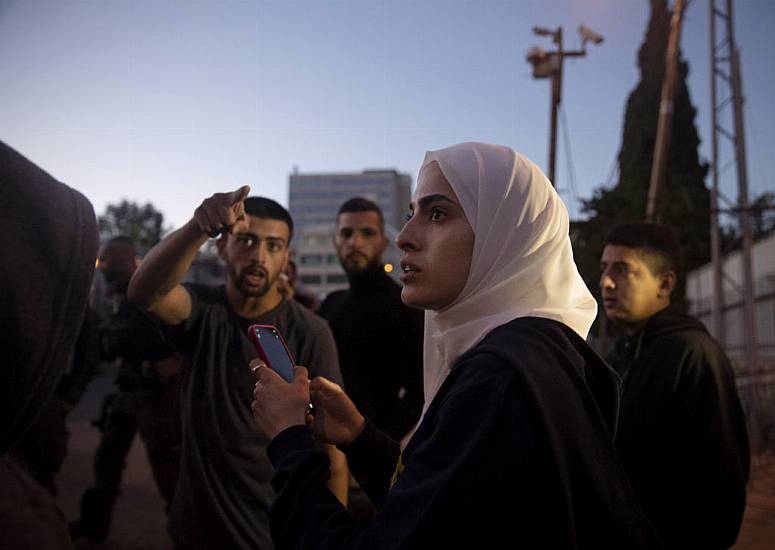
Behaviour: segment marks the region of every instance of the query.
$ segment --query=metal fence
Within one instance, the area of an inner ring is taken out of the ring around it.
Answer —
[[[739,253],[730,254],[724,261],[722,334],[712,334],[720,343],[734,365],[739,393],[746,415],[752,452],[769,454],[775,452],[775,234],[755,244],[753,252],[755,295],[756,361],[753,365],[745,364],[745,340],[741,280],[741,262]],[[712,314],[712,266],[704,266],[687,275],[687,296],[692,314],[704,323],[712,333],[714,329]]]
[[[752,453],[775,453],[775,293],[769,292],[756,298],[757,343],[756,350],[757,361],[755,365],[746,365],[744,358],[744,336],[742,332],[742,304],[737,303],[727,307],[724,312],[724,325],[727,329],[725,336],[721,341],[725,351],[732,361],[735,371],[739,395],[745,412]],[[708,310],[694,313],[706,326],[711,327],[711,315]]]
[[[775,453],[775,364],[771,364],[759,371],[741,375],[737,377],[738,391],[745,414],[752,454],[762,455]]]

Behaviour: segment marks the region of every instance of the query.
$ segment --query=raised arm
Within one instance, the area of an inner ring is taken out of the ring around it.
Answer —
[[[127,295],[130,301],[149,312],[165,324],[177,325],[186,320],[191,312],[191,299],[187,290],[180,284],[200,248],[210,236],[216,236],[221,230],[237,234],[248,227],[244,214],[244,200],[251,189],[246,185],[239,189],[230,193],[217,193],[205,200],[196,210],[191,220],[181,228],[171,234],[151,249],[131,279]]]

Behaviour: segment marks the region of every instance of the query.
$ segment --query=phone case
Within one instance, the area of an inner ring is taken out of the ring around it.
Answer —
[[[253,343],[259,357],[263,361],[281,375],[285,380],[290,382],[292,380],[293,372],[285,373],[275,368],[268,356],[256,331],[262,331],[269,332],[277,336],[279,341],[282,345],[290,361],[291,365],[296,365],[295,361],[282,336],[278,329],[272,325],[260,325],[256,324],[248,327],[248,335]]]

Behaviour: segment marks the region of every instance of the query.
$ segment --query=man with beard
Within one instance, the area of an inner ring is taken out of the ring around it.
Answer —
[[[145,445],[152,472],[159,492],[169,508],[176,485],[179,461],[180,433],[177,377],[181,361],[159,325],[126,299],[129,281],[137,266],[137,252],[132,238],[117,235],[106,242],[99,252],[98,267],[108,285],[105,295],[96,308],[101,359],[118,362],[118,372],[114,382],[116,389],[104,398],[101,417],[96,423],[102,434],[94,459],[95,484],[82,495],[80,518],[70,525],[72,538],[84,537],[92,541],[103,541],[108,535],[115,501],[118,496],[126,459],[135,436],[138,431]]]
[[[286,300],[280,292],[280,276],[288,261],[293,224],[288,212],[276,202],[263,197],[247,197],[250,188],[245,186],[231,193],[217,193],[202,203],[190,221],[151,250],[131,280],[129,298],[168,325],[185,357],[181,385],[183,436],[180,480],[171,509],[170,528],[176,548],[230,548],[271,549],[267,510],[275,495],[270,483],[273,471],[265,452],[268,441],[253,421],[250,407],[255,378],[246,366],[257,355],[246,331],[251,324],[275,325],[281,331],[296,362],[309,368],[311,376],[323,375],[341,381],[335,344],[326,322],[293,300]],[[225,285],[215,287],[180,283],[202,244],[220,233],[216,248],[227,269]],[[332,466],[329,487],[341,501],[346,502],[346,468],[343,454],[328,446]]]
[[[409,432],[419,418],[423,403],[422,374],[422,350],[423,312],[404,305],[401,300],[401,287],[386,274],[383,265],[383,255],[388,244],[385,234],[383,214],[376,203],[361,197],[350,199],[341,206],[337,216],[335,243],[340,262],[347,275],[350,285],[349,289],[331,293],[322,304],[319,314],[329,321],[337,344],[342,374],[348,394],[359,410],[379,428],[398,441]]]
[[[600,288],[607,317],[624,331],[608,361],[622,377],[623,383],[619,421],[615,442],[633,488],[646,513],[667,548],[726,549],[734,544],[740,527],[746,500],[746,485],[749,469],[749,450],[743,413],[736,390],[734,376],[729,360],[702,324],[684,312],[674,299],[682,276],[680,246],[670,228],[655,224],[634,223],[616,226],[607,237],[601,260]]]

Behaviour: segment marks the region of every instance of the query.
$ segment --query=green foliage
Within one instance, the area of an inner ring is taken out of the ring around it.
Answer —
[[[751,219],[750,217],[752,237],[754,241],[756,241],[767,236],[775,231],[775,193],[769,192],[765,192],[749,203],[751,214]],[[730,224],[721,226],[722,236],[722,254],[726,254],[735,250],[742,246],[742,237],[741,232],[737,223]],[[733,216],[737,219],[737,213]]]
[[[119,204],[109,204],[106,208],[105,213],[98,218],[100,235],[107,238],[119,235],[124,235],[132,238],[139,252],[143,254],[160,241],[165,231],[163,226],[164,216],[150,202],[143,205],[124,199]]]
[[[576,226],[574,240],[576,256],[582,276],[591,288],[596,289],[604,238],[612,227],[625,221],[644,221],[657,130],[663,77],[665,70],[665,55],[670,26],[670,15],[665,0],[651,0],[651,15],[644,42],[638,54],[641,79],[628,98],[624,120],[622,143],[619,155],[619,180],[612,189],[598,188],[592,198],[584,201],[582,211],[589,216],[588,220]],[[670,142],[666,170],[666,178],[657,200],[657,211],[660,221],[676,230],[684,249],[685,268],[692,269],[710,260],[709,230],[710,210],[710,193],[704,183],[708,168],[707,163],[700,162],[698,155],[699,137],[694,122],[696,111],[692,104],[686,82],[689,66],[681,60],[675,91]]]
[[[771,192],[765,192],[754,200],[751,204],[752,212],[752,228],[754,239],[758,239],[767,235],[775,231],[775,193]]]

